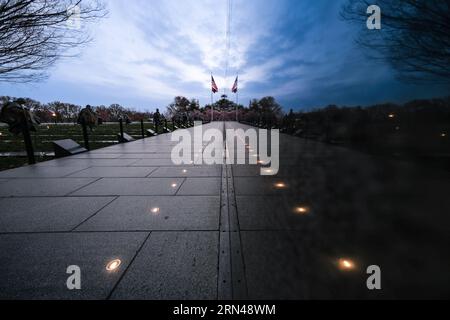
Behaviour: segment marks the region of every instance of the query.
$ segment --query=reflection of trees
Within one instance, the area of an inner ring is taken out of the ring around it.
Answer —
[[[358,39],[358,43],[368,50],[371,56],[385,59],[391,63],[399,73],[400,77],[409,80],[443,80],[448,82],[450,78],[450,2],[446,0],[428,0],[424,1],[412,0],[350,0],[342,9],[342,15],[344,19],[354,22],[361,27],[361,33]],[[381,8],[382,16],[382,30],[367,30],[366,23],[368,16],[366,12],[368,7],[375,4]]]
[[[367,108],[359,107],[341,107],[331,106],[309,112],[294,113],[286,116],[282,122],[284,132],[292,133],[302,137],[315,139],[329,143],[348,144],[370,151],[379,152],[413,154],[421,156],[425,155],[432,156],[442,155],[449,156],[450,144],[450,96],[449,98],[426,100],[415,100],[402,105],[388,103],[376,105]]]

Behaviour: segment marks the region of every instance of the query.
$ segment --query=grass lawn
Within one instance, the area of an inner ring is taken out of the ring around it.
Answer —
[[[35,152],[53,152],[52,141],[67,139],[71,139],[84,146],[82,130],[81,125],[63,124],[58,125],[52,124],[39,126],[37,132],[31,134],[32,139]],[[92,150],[106,147],[118,143],[117,139],[117,135],[120,131],[120,127],[118,123],[109,123],[96,127],[93,132],[89,131],[90,139],[90,146]],[[17,152],[24,152],[25,148],[22,136],[17,137],[8,132],[8,126],[0,126],[0,153]],[[23,157],[6,157],[0,156],[0,170],[4,170],[19,167],[27,164],[27,159]],[[136,139],[142,139],[140,123],[134,123],[129,125],[124,125],[124,131]],[[153,124],[144,123],[145,130],[154,129]],[[52,158],[37,157],[37,161],[46,161]]]

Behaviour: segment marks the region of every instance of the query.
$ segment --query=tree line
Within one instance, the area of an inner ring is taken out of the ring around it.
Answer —
[[[238,105],[230,100],[223,98],[213,104],[212,110],[210,103],[202,107],[198,99],[191,99],[181,96],[177,96],[164,110],[160,110],[164,119],[178,121],[211,121],[211,114],[214,109],[214,120],[227,121],[232,121],[236,120],[236,110],[238,110],[239,119],[250,122],[256,119],[260,119],[261,123],[265,124],[270,122],[275,124],[283,115],[281,105],[276,102],[275,98],[271,97],[266,97],[259,100],[253,99],[247,108],[242,105]],[[0,103],[3,105],[11,101],[17,101],[28,109],[44,123],[56,122],[61,123],[76,123],[79,114],[83,107],[75,104],[57,101],[49,103],[42,103],[33,99],[27,98],[20,98],[5,96],[0,96]],[[102,105],[98,106],[92,106],[92,108],[103,122],[116,122],[120,119],[127,119],[131,121],[149,121],[153,119],[154,115],[154,111],[141,111],[131,108],[125,107],[116,103],[109,106]]]
[[[44,123],[56,122],[61,123],[76,123],[79,114],[83,107],[75,104],[57,101],[49,103],[42,103],[33,99],[27,98],[18,98],[6,96],[0,96],[0,103],[3,105],[10,101],[19,101]],[[101,105],[92,107],[99,118],[106,122],[115,122],[121,119],[129,119],[132,121],[139,121],[142,119],[149,119],[153,117],[153,112],[147,111],[140,111],[130,108],[124,107],[119,104],[112,104],[108,106]]]

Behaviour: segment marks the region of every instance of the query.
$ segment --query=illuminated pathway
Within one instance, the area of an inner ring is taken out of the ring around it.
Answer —
[[[175,166],[169,158],[174,144],[168,134],[115,146],[68,158],[0,173],[0,299],[220,299],[409,298],[448,297],[450,277],[447,247],[449,242],[450,182],[448,173],[424,169],[411,164],[384,160],[345,149],[281,135],[281,170],[276,177],[261,177],[257,166]],[[377,264],[382,270],[382,291],[368,291],[366,268]],[[82,290],[67,290],[68,266],[80,266]],[[217,128],[248,127],[236,123],[215,123],[204,126]]]

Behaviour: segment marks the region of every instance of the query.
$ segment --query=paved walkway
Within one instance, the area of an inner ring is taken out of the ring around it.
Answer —
[[[0,299],[259,299],[426,298],[450,296],[449,245],[450,180],[448,173],[429,170],[406,163],[387,161],[345,149],[281,135],[281,169],[276,177],[261,177],[258,166],[175,166],[169,158],[174,144],[168,134],[156,137],[94,151],[81,155],[0,173]],[[379,264],[382,271],[382,291],[369,291],[366,286],[366,267]],[[71,265],[80,266],[82,274],[82,290],[68,291],[66,268]],[[213,123],[204,127],[218,129],[248,127],[236,123]],[[120,259],[121,265],[114,271],[106,271],[106,265]],[[201,150],[193,150],[193,158]]]

